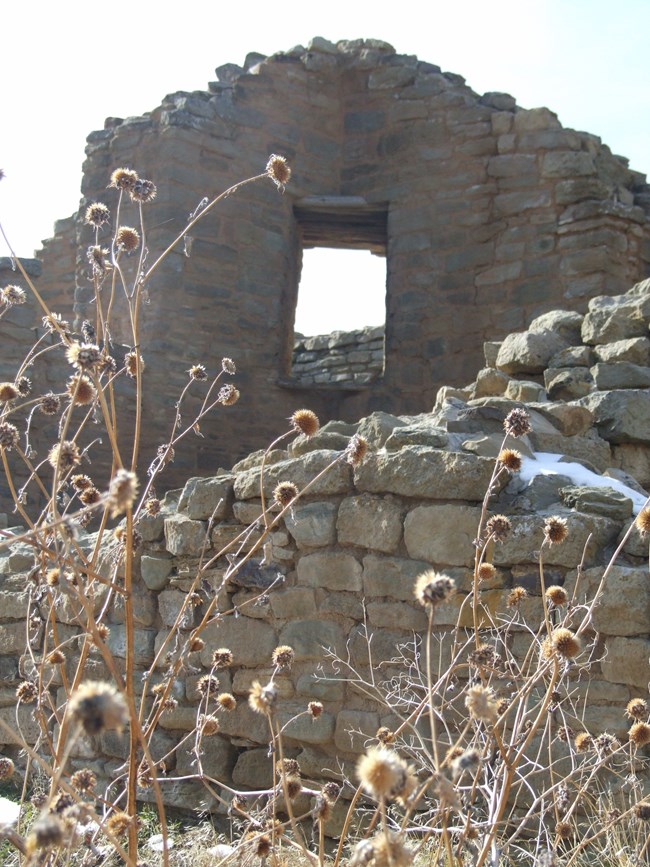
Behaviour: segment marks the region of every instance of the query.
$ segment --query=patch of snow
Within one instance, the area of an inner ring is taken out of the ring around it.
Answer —
[[[562,454],[544,453],[535,453],[534,458],[522,457],[522,466],[518,475],[521,480],[528,483],[537,475],[561,475],[569,477],[576,486],[607,487],[615,490],[632,500],[634,514],[637,514],[646,503],[647,498],[616,479],[600,475],[575,462],[564,462]]]
[[[153,851],[158,852],[162,852],[164,849],[164,842],[162,833],[150,837],[147,843],[148,847]],[[167,850],[174,848],[174,840],[168,837],[167,840]]]
[[[18,820],[20,812],[20,804],[3,797],[0,797],[0,826],[11,826],[16,824]]]

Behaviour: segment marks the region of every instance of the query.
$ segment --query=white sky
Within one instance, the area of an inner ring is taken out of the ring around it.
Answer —
[[[650,92],[647,68],[647,35],[650,30],[650,0],[470,0],[422,3],[340,0],[323,2],[233,3],[186,0],[177,6],[149,0],[113,0],[108,4],[94,4],[85,0],[12,0],[3,7],[0,70],[2,109],[0,165],[7,175],[0,185],[0,220],[17,254],[29,257],[42,239],[51,235],[54,220],[70,215],[77,207],[86,134],[103,127],[104,117],[137,115],[158,106],[166,92],[205,89],[217,66],[228,62],[241,63],[250,50],[268,54],[307,42],[317,34],[330,40],[377,37],[393,44],[399,53],[410,54],[464,76],[475,91],[509,91],[523,107],[549,106],[564,125],[599,135],[616,153],[628,156],[633,169],[650,172]],[[348,321],[335,323],[336,327],[357,327],[382,314],[370,315],[367,299],[361,298],[364,315],[357,322],[347,294]],[[320,309],[315,327],[302,323],[307,333],[329,331]],[[341,281],[318,268],[331,287]],[[0,256],[8,253],[0,241]]]

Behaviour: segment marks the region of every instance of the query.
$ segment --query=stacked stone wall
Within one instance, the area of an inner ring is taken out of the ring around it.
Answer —
[[[306,396],[303,378],[292,376],[293,324],[300,270],[302,230],[295,210],[316,198],[362,202],[386,214],[387,299],[384,371],[363,389],[332,388],[330,382],[309,383],[309,401],[322,417],[352,421],[377,409],[397,414],[429,411],[443,382],[469,380],[480,363],[481,343],[499,338],[559,304],[584,312],[590,296],[620,292],[648,273],[648,193],[645,176],[631,170],[595,136],[564,128],[548,108],[524,109],[507,93],[476,94],[460,77],[371,39],[333,43],[317,38],[308,45],[270,56],[249,55],[242,67],[227,63],[204,91],[173,93],[141,117],[111,118],[88,138],[80,213],[44,250],[44,284],[59,299],[58,272],[50,267],[61,245],[83,251],[93,235],[80,219],[87,202],[99,199],[116,206],[105,189],[112,169],[125,164],[157,182],[158,198],[147,210],[149,250],[158,251],[173,239],[202,199],[262,170],[270,152],[286,154],[294,173],[283,197],[270,182],[250,186],[228,199],[195,228],[189,257],[179,247],[156,275],[142,317],[148,427],[141,454],[148,464],[170,424],[188,366],[199,361],[214,370],[224,354],[238,363],[242,396],[236,417],[203,424],[203,438],[179,455],[167,478],[178,485],[190,474],[211,472],[262,446]],[[83,254],[77,257],[76,312],[82,318],[92,312],[92,291]],[[132,344],[125,312],[117,303],[113,327],[114,339]],[[138,219],[127,203],[121,215],[126,224]]]
[[[384,326],[376,326],[349,332],[334,332],[330,334],[310,337],[297,336],[295,340],[291,372],[292,378],[306,385],[323,386],[327,384],[338,386],[368,386],[382,375],[384,363]]]
[[[221,688],[237,697],[237,709],[219,714],[221,733],[204,742],[203,768],[209,776],[255,790],[272,784],[267,722],[246,701],[252,682],[270,679],[274,647],[288,644],[295,652],[295,665],[274,677],[287,754],[297,757],[306,777],[337,777],[341,766],[349,767],[382,724],[394,729],[397,717],[378,706],[354,681],[379,681],[420,662],[429,621],[412,594],[415,576],[432,567],[454,578],[459,592],[434,612],[434,668],[450,664],[453,626],[473,628],[472,608],[468,603],[481,505],[503,437],[503,418],[524,400],[531,417],[532,433],[509,443],[531,458],[541,451],[565,455],[554,474],[500,478],[489,510],[509,514],[513,533],[492,552],[496,575],[481,585],[475,605],[481,626],[523,659],[544,617],[538,562],[545,516],[558,515],[567,520],[568,540],[544,549],[545,582],[563,585],[576,604],[592,598],[607,563],[646,494],[631,474],[650,484],[650,391],[638,383],[642,371],[648,372],[650,280],[621,296],[594,298],[586,315],[556,311],[531,323],[528,330],[485,345],[486,365],[471,386],[441,389],[434,413],[399,417],[378,411],[356,423],[329,422],[311,439],[299,435],[286,449],[269,452],[262,486],[268,504],[278,483],[291,480],[302,491],[324,468],[330,467],[273,529],[264,545],[231,582],[224,577],[232,562],[253,550],[263,530],[259,451],[217,476],[189,479],[183,488],[168,494],[157,517],[141,517],[134,595],[136,664],[142,672],[154,666],[153,682],[159,682],[184,643],[171,643],[156,657],[175,623],[186,638],[216,596],[216,613],[202,634],[204,648],[187,656],[172,689],[178,705],[164,712],[152,747],[155,758],[167,754],[196,723],[199,707],[198,678],[212,669],[212,651],[225,646],[233,652],[233,667],[216,672]],[[634,531],[624,545],[585,635],[590,650],[566,671],[568,687],[580,696],[580,716],[554,722],[627,738],[626,703],[634,696],[647,696],[650,673],[650,587],[647,580],[647,542]],[[26,617],[31,651],[38,655],[53,626],[43,619],[39,591],[26,581],[35,561],[32,547],[17,543],[0,558],[0,717],[14,721],[16,683],[31,670],[25,647]],[[182,747],[166,761],[169,777],[162,786],[167,802],[185,806],[190,798],[215,803],[199,782],[173,779],[193,773],[192,750]],[[92,755],[96,772],[111,777],[126,756],[127,739],[112,734],[74,751],[72,766],[86,765]],[[62,591],[56,604],[58,641],[66,643],[71,675],[79,633],[79,610]],[[125,654],[124,612],[119,600],[110,604],[108,647],[119,661]],[[552,388],[561,370],[581,392],[586,370],[593,379],[588,394],[565,393],[549,400],[543,384],[546,372]],[[366,436],[371,451],[357,467],[347,463],[345,451],[353,434]],[[96,568],[106,579],[114,574],[119,542],[114,541],[103,553]],[[571,481],[574,462],[593,470],[605,487]],[[507,603],[514,585],[528,590],[515,617]],[[98,652],[90,653],[89,676],[108,677]],[[19,721],[27,735],[35,729],[29,706],[19,708]],[[309,700],[323,703],[323,713],[315,720],[305,710]],[[107,603],[106,588],[91,597],[97,610]],[[81,534],[81,550],[92,551],[95,537]],[[627,491],[612,487],[623,480]],[[52,670],[53,687],[61,675]]]

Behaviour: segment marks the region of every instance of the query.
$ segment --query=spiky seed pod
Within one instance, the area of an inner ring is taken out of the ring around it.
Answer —
[[[236,372],[236,366],[234,361],[231,358],[225,357],[222,360],[222,370],[226,373],[233,376]]]
[[[105,827],[107,832],[112,836],[121,837],[128,831],[132,824],[133,818],[123,811],[116,811],[108,819]]]
[[[32,827],[26,841],[27,854],[33,854],[38,850],[44,850],[58,847],[63,844],[65,827],[61,819],[57,816],[50,813],[46,813],[38,818]]]
[[[66,357],[69,363],[81,371],[93,371],[102,361],[102,353],[97,345],[93,344],[80,343],[74,342],[68,348],[66,352]]]
[[[571,824],[567,822],[558,822],[555,827],[555,832],[558,838],[562,840],[566,840],[571,839],[574,835],[574,830]]]
[[[625,713],[628,718],[636,720],[642,719],[648,715],[648,706],[646,701],[643,698],[637,697],[630,700],[627,705]]]
[[[640,721],[633,724],[630,729],[628,734],[629,740],[635,747],[639,748],[647,745],[650,741],[650,726],[645,722]]]
[[[119,190],[124,190],[128,191],[132,189],[138,179],[137,173],[133,170],[121,167],[113,171],[110,178],[109,187],[115,188]]]
[[[122,226],[118,228],[115,237],[115,243],[117,248],[127,253],[131,253],[137,249],[140,243],[140,237],[139,233],[135,228],[127,226]]]
[[[26,293],[22,288],[16,285],[11,284],[4,287],[0,292],[0,299],[6,306],[20,305],[26,303]]]
[[[486,524],[486,533],[497,542],[503,543],[511,532],[511,523],[508,517],[500,513],[489,518]]]
[[[428,570],[417,577],[414,588],[414,593],[418,602],[425,607],[433,608],[442,603],[452,596],[456,589],[455,582],[448,576],[437,572],[433,570]]]
[[[201,364],[196,364],[191,367],[188,372],[191,379],[198,381],[203,381],[207,379],[207,374],[205,366]]]
[[[108,492],[107,501],[111,514],[111,518],[123,513],[133,506],[138,490],[138,481],[135,474],[124,469],[119,469],[111,481]]]
[[[571,742],[575,737],[575,733],[573,729],[569,726],[562,726],[558,728],[557,734],[559,739],[564,742],[567,743]]]
[[[233,655],[231,650],[227,648],[219,648],[213,652],[212,661],[213,666],[217,669],[229,668],[233,663]]]
[[[293,430],[304,435],[309,438],[315,435],[318,431],[320,426],[319,419],[313,411],[306,409],[299,409],[294,412],[290,419]]]
[[[77,771],[71,776],[70,781],[71,786],[77,791],[81,793],[87,793],[91,792],[95,789],[97,782],[97,778],[93,771],[87,768],[84,768]]]
[[[389,745],[395,742],[395,734],[386,726],[381,726],[377,731],[375,736],[380,743],[385,745]]]
[[[70,698],[67,711],[73,721],[82,725],[86,733],[90,735],[97,734],[104,730],[114,730],[121,731],[128,722],[128,709],[124,697],[111,684],[100,682],[88,682],[80,685]]]
[[[24,376],[20,376],[16,381],[15,385],[19,395],[22,397],[26,397],[31,393],[32,389],[32,382],[28,377]]]
[[[298,496],[299,491],[296,485],[292,482],[288,481],[278,483],[273,492],[273,498],[276,504],[285,509]]]
[[[63,472],[72,469],[81,463],[81,456],[79,448],[75,442],[71,441],[65,441],[54,445],[50,450],[48,454],[48,461],[53,468]]]
[[[408,867],[413,863],[415,852],[404,844],[401,834],[391,831],[386,836],[382,833],[368,840],[363,840],[356,845],[349,861],[350,867],[362,867],[362,865],[372,865],[372,867]]]
[[[144,506],[144,510],[149,517],[154,517],[160,513],[161,509],[161,503],[159,499],[155,497],[151,497],[146,500]]]
[[[215,715],[201,715],[199,722],[201,733],[205,736],[211,736],[215,734],[219,731],[220,727],[219,721]]]
[[[558,606],[566,604],[568,600],[568,596],[567,592],[563,587],[556,585],[551,585],[546,591],[546,597],[549,602],[556,606]]]
[[[106,624],[102,623],[98,623],[96,627],[96,633],[99,639],[106,641],[110,634],[110,628]]]
[[[100,491],[92,485],[91,487],[84,490],[80,493],[79,498],[82,504],[86,506],[91,506],[100,502],[102,498]]]
[[[642,536],[644,536],[650,532],[650,506],[646,506],[641,509],[636,517],[635,522],[636,527]]]
[[[311,815],[313,823],[323,822],[327,822],[331,814],[331,802],[321,793],[316,795],[313,801],[313,805],[311,811]]]
[[[216,697],[220,686],[218,678],[213,675],[208,674],[201,677],[198,682],[196,688],[198,693],[204,698]]]
[[[276,647],[272,655],[272,661],[273,665],[279,668],[290,668],[294,662],[295,656],[294,649],[287,645],[281,645]]]
[[[70,378],[67,385],[66,390],[68,397],[73,400],[75,405],[83,406],[92,403],[97,397],[97,391],[91,380],[86,375],[78,375]]]
[[[603,732],[594,739],[594,746],[601,755],[609,755],[617,749],[619,748],[620,744],[617,738],[613,735],[607,732]]]
[[[45,579],[46,584],[51,587],[55,587],[59,585],[61,574],[61,570],[58,568],[52,568],[46,572]]]
[[[554,630],[551,636],[552,647],[559,655],[569,659],[575,658],[581,652],[581,640],[571,630],[564,628],[559,628]]]
[[[60,649],[55,649],[48,654],[46,658],[46,662],[51,665],[59,665],[64,663],[66,658],[64,653]]]
[[[18,430],[13,424],[6,422],[0,422],[0,447],[8,451],[11,450],[19,445],[20,437]]]
[[[528,594],[525,588],[518,586],[511,590],[508,596],[507,603],[507,607],[512,608],[517,608],[524,599],[527,598]]]
[[[489,581],[494,579],[497,575],[497,571],[493,564],[488,562],[484,562],[480,564],[478,572],[478,577],[480,581]]]
[[[255,845],[255,851],[257,856],[262,859],[267,858],[271,851],[272,845],[272,839],[268,834],[264,834],[256,838]]]
[[[128,376],[132,378],[137,378],[138,365],[141,372],[145,370],[145,363],[143,358],[135,351],[130,351],[124,355],[124,365]]]
[[[321,716],[323,710],[323,706],[321,702],[315,701],[310,701],[308,704],[308,710],[312,719],[316,719]]]
[[[198,652],[202,650],[205,646],[204,640],[197,636],[196,636],[189,639],[188,643],[188,647],[190,652]]]
[[[0,781],[9,779],[13,776],[15,768],[14,763],[10,757],[4,756],[0,756]]]
[[[251,686],[249,697],[249,705],[251,709],[258,713],[269,715],[273,713],[277,700],[277,689],[272,683],[262,686],[258,681],[254,681]]]
[[[498,718],[497,703],[491,690],[481,685],[477,685],[469,688],[468,692],[465,699],[465,704],[470,714],[470,718],[489,724],[494,724]]]
[[[217,703],[226,711],[232,711],[236,708],[237,704],[236,700],[231,693],[222,693],[217,696]]]
[[[498,456],[498,462],[509,471],[515,473],[520,471],[522,464],[522,456],[517,450],[511,449],[503,449]]]
[[[323,786],[322,791],[323,797],[333,804],[336,802],[342,790],[342,786],[334,781],[330,781]]]
[[[96,227],[100,227],[108,222],[110,218],[110,212],[107,206],[100,202],[93,202],[86,210],[84,220],[86,224]]]
[[[359,434],[355,434],[351,439],[344,453],[346,461],[352,466],[357,466],[362,462],[366,455],[369,447],[367,439]]]
[[[532,430],[530,422],[530,416],[526,411],[520,408],[515,408],[509,412],[504,421],[504,428],[507,434],[516,438],[526,435]]]
[[[101,277],[108,270],[109,266],[107,260],[109,253],[108,249],[101,247],[101,245],[92,245],[87,248],[86,255],[87,260],[91,266],[93,274]]]
[[[634,813],[637,819],[644,821],[650,821],[650,800],[644,800],[637,803],[634,808]]]
[[[445,755],[444,765],[449,765],[453,763],[458,757],[462,755],[464,751],[462,747],[458,745],[454,745],[449,747]]]
[[[588,732],[580,732],[575,736],[574,745],[577,752],[582,753],[589,751],[593,746],[593,738]]]
[[[394,796],[393,794],[404,781],[407,770],[406,762],[392,749],[382,746],[376,746],[368,749],[367,753],[360,758],[357,764],[357,776],[365,792],[377,800],[387,799]]]
[[[129,190],[129,194],[132,201],[142,203],[149,203],[155,199],[157,192],[156,186],[151,180],[138,178]]]
[[[289,775],[284,777],[283,788],[285,790],[290,801],[294,800],[302,790],[302,782],[299,776]]]
[[[240,393],[238,389],[230,383],[221,388],[218,394],[217,401],[225,406],[230,406],[236,404],[240,397]]]
[[[482,643],[469,654],[468,659],[470,663],[475,666],[489,666],[493,667],[502,660],[501,659],[500,655],[496,653],[495,648],[491,645],[486,643]]]
[[[283,191],[291,176],[291,170],[285,157],[271,153],[266,166],[266,172],[276,185],[280,191]]]
[[[59,396],[51,392],[40,398],[39,405],[39,410],[45,415],[54,415],[60,410],[60,400]]]
[[[16,689],[16,696],[19,702],[26,703],[31,703],[35,701],[38,696],[38,688],[32,681],[22,681]]]
[[[75,489],[79,491],[85,490],[93,486],[92,479],[88,475],[82,474],[77,474],[70,477],[70,482]]]
[[[557,516],[553,516],[546,519],[544,526],[544,530],[545,538],[549,544],[560,544],[565,541],[568,535],[567,520]]]
[[[6,382],[2,382],[0,385],[0,402],[8,402],[14,400],[19,394],[18,390],[14,383]]]
[[[299,776],[301,772],[299,762],[294,758],[284,758],[280,763],[279,761],[276,771],[278,776],[284,775],[291,776]]]

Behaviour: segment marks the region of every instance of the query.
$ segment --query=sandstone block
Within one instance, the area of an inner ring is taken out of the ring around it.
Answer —
[[[346,493],[351,489],[351,468],[347,463],[336,460],[342,454],[338,451],[318,450],[298,458],[281,461],[265,468],[264,491],[266,496],[270,497],[276,485],[282,481],[292,481],[301,490],[323,470],[333,464],[331,468],[310,490],[310,495],[319,496]],[[237,475],[234,486],[235,496],[239,499],[251,499],[259,496],[259,472],[252,468]]]
[[[614,445],[612,450],[613,458],[613,465],[632,476],[635,480],[645,487],[650,486],[650,453],[645,445],[629,444],[622,444],[618,445]]]
[[[650,369],[646,366],[637,365],[630,362],[613,362],[611,363],[600,363],[593,366],[591,372],[597,389],[601,390],[622,389],[640,389],[650,387]]]
[[[604,678],[608,681],[627,684],[647,691],[650,678],[650,640],[643,638],[611,637],[606,640],[606,654],[601,664]]]
[[[480,508],[460,505],[433,505],[417,507],[409,512],[405,520],[404,529],[404,539],[409,556],[415,559],[424,560],[439,566],[449,565],[468,566],[474,561],[474,547],[472,543],[477,534],[480,512]]]
[[[158,591],[165,587],[172,572],[173,566],[171,558],[160,556],[152,556],[143,554],[140,561],[140,572],[142,579],[150,591]]]
[[[504,395],[506,398],[525,403],[541,401],[546,399],[546,391],[543,386],[537,383],[529,381],[510,380],[508,384]]]
[[[446,448],[448,441],[447,431],[436,425],[431,414],[426,414],[417,421],[395,428],[384,444],[387,451],[395,451],[407,445],[422,445],[434,448]]]
[[[296,691],[298,695],[304,696],[309,700],[313,699],[322,701],[335,702],[342,701],[344,696],[345,690],[344,685],[342,681],[330,680],[324,677],[320,677],[314,673],[305,673],[299,677],[296,687]]]
[[[546,404],[534,406],[535,411],[547,418],[558,428],[561,434],[568,437],[586,434],[593,425],[593,416],[587,408],[579,405],[562,403],[556,404],[546,403]]]
[[[636,365],[648,365],[650,362],[650,340],[646,337],[636,337],[612,342],[595,346],[593,350],[594,355],[598,361],[606,363],[625,362],[629,362]]]
[[[363,753],[369,743],[373,742],[380,723],[379,714],[355,710],[342,710],[337,714],[334,739],[337,749],[347,752]]]
[[[413,589],[416,578],[423,572],[430,568],[430,564],[424,561],[402,558],[369,555],[363,558],[363,587],[364,595],[371,597],[376,596],[384,596],[403,601],[411,601],[413,597]]]
[[[263,684],[270,682],[274,669],[270,667],[266,668],[248,669],[241,669],[235,672],[232,684],[232,691],[237,695],[243,695],[248,697],[254,682],[257,681]],[[290,675],[276,675],[273,681],[277,689],[279,699],[288,699],[293,697],[295,692]]]
[[[187,599],[187,594],[181,592],[176,590],[166,590],[158,594],[158,607],[162,621],[165,626],[173,626],[183,606]],[[197,625],[197,609],[189,603],[185,609],[179,625],[181,629],[190,629]]]
[[[590,393],[594,386],[594,380],[590,371],[583,367],[573,367],[562,369],[548,367],[544,372],[544,379],[549,399],[555,401],[569,401],[583,397]]]
[[[16,733],[16,738],[13,737],[0,726],[0,744],[15,745],[13,744],[22,743],[23,736],[29,744],[34,744],[40,735],[40,728],[33,716],[34,706],[30,705],[22,705],[18,706],[0,708],[0,719],[10,726],[11,730]],[[20,729],[20,733],[16,732],[16,720]]]
[[[279,719],[283,729],[284,736],[300,743],[321,744],[330,742],[333,738],[335,727],[335,718],[333,714],[324,710],[319,717],[314,718],[309,714],[304,714],[305,707],[297,707],[292,711],[280,711]]]
[[[332,651],[338,656],[343,653],[344,643],[344,637],[341,628],[333,622],[318,620],[306,620],[304,621],[296,621],[286,626],[283,630],[280,637],[279,644],[287,644],[294,649],[296,661],[317,660],[324,660],[328,655],[328,651]]]
[[[135,629],[134,636],[134,656],[136,664],[144,666],[148,664],[153,660],[156,635],[156,630],[152,629],[142,629]],[[125,626],[118,624],[112,624],[110,627],[110,633],[106,642],[109,649],[114,656],[121,658],[126,658],[126,631]]]
[[[542,177],[565,177],[591,175],[596,173],[594,161],[592,156],[586,152],[580,151],[554,151],[544,155],[542,163]]]
[[[192,520],[205,520],[211,518],[215,521],[222,521],[227,517],[232,498],[234,476],[220,476],[215,478],[192,478],[187,481],[178,504],[178,511],[184,513]]]
[[[270,594],[270,604],[274,617],[282,620],[293,619],[308,619],[317,615],[317,608],[314,590],[303,587],[296,587],[277,590]]]
[[[275,631],[267,624],[245,616],[236,617],[229,615],[208,624],[202,634],[205,646],[201,653],[201,664],[208,668],[212,666],[212,654],[215,649],[225,647],[232,651],[235,665],[242,666],[257,666],[268,662],[274,649],[281,642],[277,641]]]
[[[600,436],[614,444],[629,443],[647,443],[650,436],[650,392],[643,390],[629,389],[606,392],[596,392],[583,398],[579,402],[593,413],[596,427]]]
[[[285,515],[285,523],[289,532],[298,545],[309,547],[320,547],[333,544],[336,538],[336,523],[337,507],[335,503],[325,502],[303,503],[299,502],[292,510]]]
[[[360,590],[362,585],[362,567],[358,560],[350,554],[333,551],[304,555],[299,559],[297,565],[298,581],[302,584],[317,588],[322,587],[334,590]]]
[[[274,784],[273,773],[273,761],[266,748],[248,749],[240,754],[232,771],[232,778],[234,786],[252,789],[267,788]]]
[[[353,545],[388,553],[395,552],[401,539],[403,506],[391,496],[381,497],[365,494],[361,495],[343,500],[339,508],[337,523],[338,538],[341,545]]]
[[[560,368],[591,367],[593,363],[594,350],[587,346],[579,345],[581,346],[571,346],[558,352],[549,360],[549,368]]]
[[[536,452],[544,452],[564,455],[562,462],[570,461],[574,458],[590,467],[594,467],[597,471],[602,472],[611,464],[611,451],[608,443],[592,432],[591,436],[577,436],[565,437],[560,434],[534,433],[529,436]],[[561,473],[561,467],[557,468]]]
[[[555,331],[543,331],[516,333],[508,335],[503,341],[497,357],[497,368],[508,374],[529,373],[543,373],[551,357],[569,344]]]
[[[388,628],[392,626],[398,626],[399,628],[416,632],[426,630],[428,619],[423,610],[403,602],[370,602],[367,606],[368,619],[371,626],[381,628]]]
[[[493,464],[490,460],[472,455],[433,449],[426,446],[413,445],[404,447],[396,452],[371,454],[355,469],[355,482],[358,490],[381,493],[387,492],[409,497],[424,497],[432,499],[481,500],[491,477]]]
[[[580,486],[568,486],[560,490],[563,503],[569,508],[574,508],[578,511],[604,516],[620,522],[626,521],[632,514],[633,504],[631,499],[613,488]]]
[[[406,423],[403,419],[385,412],[378,411],[371,414],[360,421],[357,432],[368,440],[369,446],[373,451],[383,447],[389,437],[400,427],[405,425]]]
[[[203,522],[192,520],[180,514],[176,514],[164,519],[165,535],[167,551],[176,556],[198,556],[206,540],[206,526]]]
[[[571,344],[579,344],[581,336],[581,327],[584,316],[574,311],[560,310],[553,310],[536,317],[532,320],[528,328],[528,332],[543,333],[550,330],[558,334],[566,341]]]
[[[239,700],[235,709],[226,713],[219,713],[220,729],[220,734],[226,737],[231,737],[252,744],[267,744],[270,739],[269,723],[265,715],[253,711],[245,700]]]
[[[495,396],[504,394],[510,380],[509,376],[501,371],[489,367],[479,371],[476,381],[472,397]]]
[[[227,739],[218,735],[203,737],[201,743],[201,766],[204,773],[215,780],[228,780],[237,759],[237,751]],[[177,763],[176,772],[180,775],[196,773],[198,769],[195,757],[192,751],[182,747],[177,753]]]
[[[592,299],[589,303],[589,309],[582,323],[582,340],[585,344],[594,345],[606,344],[636,337],[647,337],[647,321],[650,314],[650,295],[645,296],[639,293],[626,293],[626,295],[616,297],[602,296]]]
[[[613,566],[608,575],[602,596],[593,613],[593,626],[597,631],[610,636],[647,636],[650,622],[650,587],[647,568],[631,568],[623,566]],[[585,570],[579,584],[578,601],[591,601],[604,573],[603,566]],[[575,584],[575,572],[567,577],[566,588],[572,594]],[[650,666],[647,680],[650,680]]]

